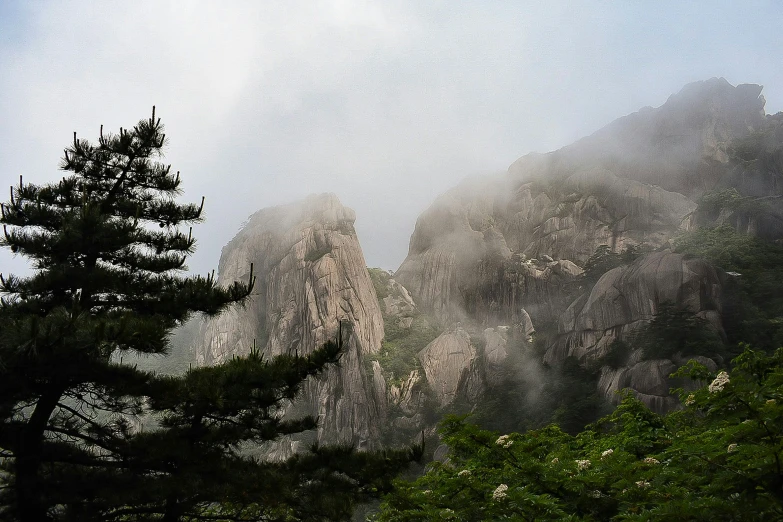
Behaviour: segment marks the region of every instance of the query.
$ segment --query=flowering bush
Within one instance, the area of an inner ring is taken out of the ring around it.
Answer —
[[[494,491],[492,496],[493,500],[499,500],[503,499],[507,497],[506,491],[508,490],[508,486],[505,484],[500,484]]]
[[[723,388],[730,382],[729,375],[725,371],[721,371],[709,386],[708,389],[710,393],[717,393],[723,391]]]
[[[692,361],[674,375],[712,384],[696,391],[679,392],[684,407],[663,417],[652,412],[628,393],[614,412],[573,437],[554,425],[538,430],[500,436],[470,424],[465,417],[449,417],[441,424],[440,433],[450,449],[448,463],[433,462],[423,476],[413,482],[397,481],[395,491],[385,498],[376,520],[400,522],[444,520],[444,509],[453,510],[455,520],[538,520],[707,521],[783,520],[783,409],[779,400],[783,392],[783,348],[771,356],[746,348],[733,362],[732,371],[715,374]],[[421,495],[424,490],[434,491],[432,495]]]
[[[509,440],[509,435],[502,435],[496,440],[496,444],[503,447],[504,448],[508,449],[509,448],[513,445],[513,440]]]

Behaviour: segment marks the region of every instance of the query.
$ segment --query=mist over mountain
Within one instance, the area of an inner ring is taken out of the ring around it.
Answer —
[[[485,425],[521,429],[556,420],[575,429],[609,408],[619,390],[629,388],[654,411],[664,412],[677,407],[669,374],[693,357],[714,369],[726,363],[726,348],[736,336],[735,297],[737,275],[727,275],[726,268],[678,249],[677,240],[707,227],[721,226],[775,244],[783,237],[780,200],[783,193],[783,114],[766,115],[761,86],[749,84],[733,86],[720,77],[687,85],[659,108],[645,108],[615,121],[591,135],[551,153],[526,155],[510,165],[507,175],[469,179],[438,197],[416,222],[406,259],[395,273],[366,267],[353,222],[361,219],[331,194],[315,195],[295,204],[259,210],[223,248],[218,277],[225,284],[245,278],[251,262],[258,268],[259,282],[249,305],[189,328],[191,340],[178,343],[178,353],[193,364],[212,364],[236,354],[247,354],[254,342],[266,354],[305,352],[342,333],[348,341],[342,365],[310,383],[300,401],[289,408],[289,415],[312,414],[322,420],[316,438],[323,442],[345,442],[368,448],[408,442],[423,432],[438,447],[435,424],[446,412],[473,412]],[[674,348],[650,347],[663,314],[672,314],[692,337]],[[276,458],[296,452],[302,442],[290,438],[269,449]]]

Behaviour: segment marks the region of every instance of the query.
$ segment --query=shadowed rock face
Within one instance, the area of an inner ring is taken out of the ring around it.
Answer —
[[[346,350],[339,367],[329,369],[324,376],[306,383],[302,405],[304,411],[320,419],[318,438],[324,442],[347,442],[363,446],[378,440],[385,404],[385,390],[378,377],[366,376],[361,356],[379,351],[383,333],[383,321],[379,306],[353,226],[355,216],[353,211],[341,205],[336,195],[325,194],[310,197],[299,203],[262,210],[253,215],[242,229],[224,248],[220,260],[218,280],[221,285],[248,278],[250,263],[254,263],[257,280],[252,298],[244,308],[238,308],[203,323],[194,352],[198,364],[214,364],[234,355],[248,353],[254,341],[265,354],[295,353],[306,354],[330,339],[337,339],[341,321]]]
[[[615,268],[604,274],[590,291],[575,301],[562,316],[556,341],[545,354],[544,362],[557,365],[571,355],[583,361],[596,361],[607,353],[612,342],[618,340],[633,342],[633,335],[653,318],[663,303],[672,303],[706,319],[722,334],[720,311],[722,285],[720,275],[710,264],[698,259],[687,259],[684,255],[664,251],[649,254],[638,259],[632,264]],[[612,369],[605,366],[598,386],[608,399],[616,399],[616,392],[625,388],[633,389],[648,406],[657,411],[665,411],[678,402],[667,393],[672,386],[668,376],[679,366],[671,360],[663,359],[640,361],[641,353],[637,350],[624,368]]]

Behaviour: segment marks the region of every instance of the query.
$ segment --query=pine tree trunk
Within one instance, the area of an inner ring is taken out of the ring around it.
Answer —
[[[43,443],[43,436],[49,419],[61,396],[60,390],[48,390],[40,398],[19,442],[18,452],[15,456],[16,494],[16,507],[20,522],[44,522],[48,520],[47,509],[42,497],[42,489],[40,481],[40,471]]]

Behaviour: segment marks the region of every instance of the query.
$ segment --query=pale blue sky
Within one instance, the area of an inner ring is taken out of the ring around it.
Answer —
[[[783,5],[779,2],[375,2],[193,2],[32,2],[0,1],[0,186],[13,184],[20,174],[34,183],[58,179],[57,162],[73,131],[94,140],[101,124],[112,130],[135,123],[157,105],[170,139],[167,160],[183,175],[186,201],[207,196],[207,222],[194,230],[201,246],[189,265],[200,273],[216,267],[220,250],[250,213],[263,207],[293,201],[314,192],[332,191],[357,212],[357,227],[368,264],[395,270],[405,255],[416,218],[434,198],[468,175],[502,173],[513,160],[529,152],[557,149],[642,106],[658,106],[686,83],[721,75],[732,83],[762,83],[769,114],[783,109]],[[25,262],[0,252],[0,272],[18,271]]]

